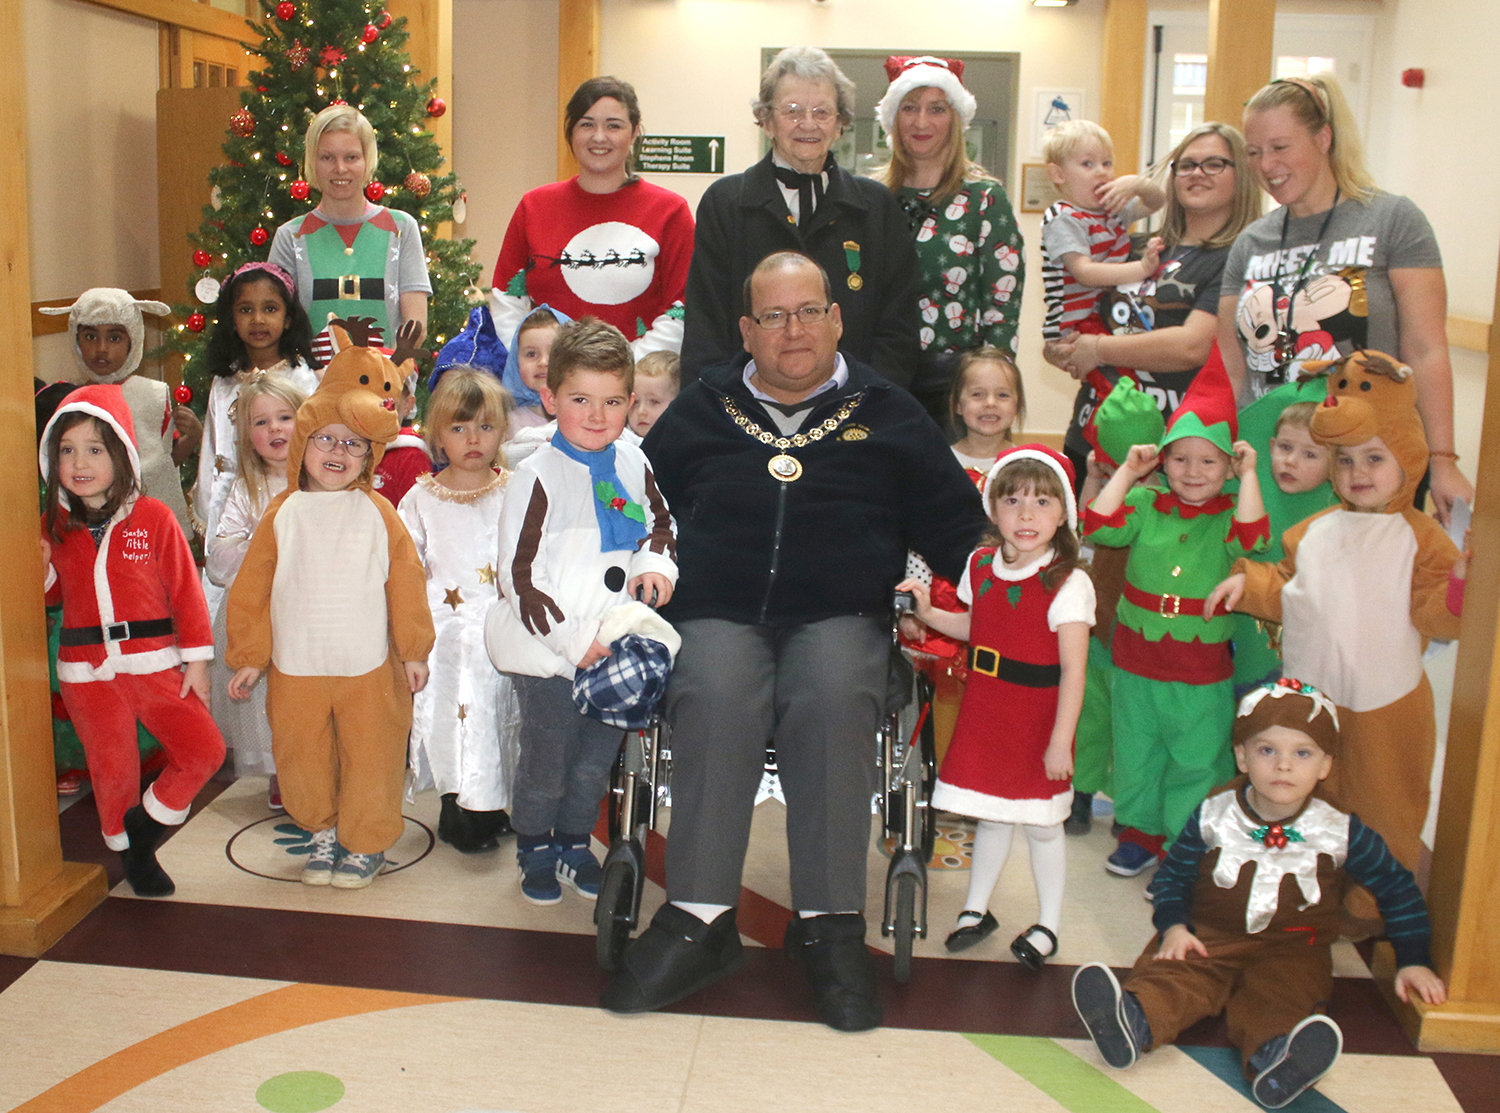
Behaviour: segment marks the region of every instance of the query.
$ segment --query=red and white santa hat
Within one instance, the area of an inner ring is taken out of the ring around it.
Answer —
[[[991,488],[1002,470],[1009,465],[1022,460],[1033,460],[1043,464],[1056,473],[1063,489],[1068,523],[1076,535],[1078,527],[1078,511],[1075,492],[1075,473],[1072,463],[1062,454],[1041,444],[1027,444],[1008,449],[998,457],[986,476],[982,493],[984,505],[988,513]]]
[[[124,397],[123,390],[119,385],[96,384],[78,388],[67,395],[46,425],[40,438],[39,459],[41,474],[44,480],[49,476],[49,444],[54,428],[63,416],[70,413],[86,413],[105,423],[123,441],[136,481],[140,482],[141,468],[134,431],[133,418]],[[60,492],[60,497],[66,501],[66,492]]]
[[[891,84],[876,108],[876,113],[887,135],[894,135],[896,114],[903,99],[914,90],[926,87],[941,88],[963,127],[967,128],[973,119],[977,108],[976,98],[962,83],[964,64],[961,60],[940,58],[933,56],[890,56],[884,66]]]

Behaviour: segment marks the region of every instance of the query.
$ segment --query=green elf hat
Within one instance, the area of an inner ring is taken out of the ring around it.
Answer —
[[[1165,424],[1156,402],[1138,387],[1133,378],[1121,377],[1098,407],[1084,431],[1085,438],[1094,447],[1098,461],[1110,467],[1117,467],[1127,456],[1131,447],[1137,444],[1156,444],[1163,436]]]
[[[1169,420],[1160,444],[1163,449],[1173,441],[1188,437],[1203,437],[1231,457],[1238,429],[1236,400],[1219,349],[1218,342],[1214,341],[1208,361],[1197,374],[1182,401]]]

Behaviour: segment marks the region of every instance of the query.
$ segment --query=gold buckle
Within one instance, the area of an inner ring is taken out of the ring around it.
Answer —
[[[1164,617],[1176,617],[1180,616],[1181,596],[1177,595],[1161,595],[1159,603],[1159,614]],[[1167,610],[1169,602],[1171,609]]]
[[[1001,656],[997,651],[988,647],[980,646],[971,646],[970,653],[970,667],[972,671],[997,679]],[[988,664],[980,664],[981,660],[985,660]]]
[[[360,300],[360,278],[356,275],[345,275],[338,278],[338,296],[340,300]]]

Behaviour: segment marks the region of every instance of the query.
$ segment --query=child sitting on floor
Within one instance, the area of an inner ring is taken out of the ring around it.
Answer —
[[[1235,760],[1244,778],[1205,800],[1192,814],[1153,883],[1155,938],[1146,946],[1122,988],[1108,967],[1097,962],[1080,967],[1073,979],[1073,1003],[1106,1063],[1120,1070],[1133,1065],[1141,1053],[1169,1043],[1196,1021],[1223,1012],[1257,1102],[1281,1109],[1330,1070],[1343,1047],[1337,1023],[1316,1011],[1332,994],[1331,944],[1339,935],[1340,897],[1345,875],[1375,892],[1396,956],[1395,992],[1404,1002],[1412,991],[1431,1006],[1446,1000],[1445,985],[1430,967],[1430,919],[1412,875],[1394,859],[1378,832],[1312,795],[1340,755],[1339,719],[1333,704],[1314,687],[1290,678],[1262,686],[1241,701],[1233,730]]]

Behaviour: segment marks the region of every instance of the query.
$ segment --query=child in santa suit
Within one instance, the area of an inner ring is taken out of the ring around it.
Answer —
[[[48,602],[64,606],[58,665],[61,695],[84,747],[106,845],[121,853],[127,879],[138,896],[169,896],[176,887],[155,858],[154,849],[168,828],[185,822],[194,797],[224,760],[224,744],[209,712],[207,663],[214,653],[209,617],[194,561],[181,529],[166,505],[140,494],[140,464],[130,410],[120,386],[87,386],[71,393],[46,425],[39,462],[48,486],[42,538]],[[137,720],[159,740],[167,756],[166,770],[141,796]]]

